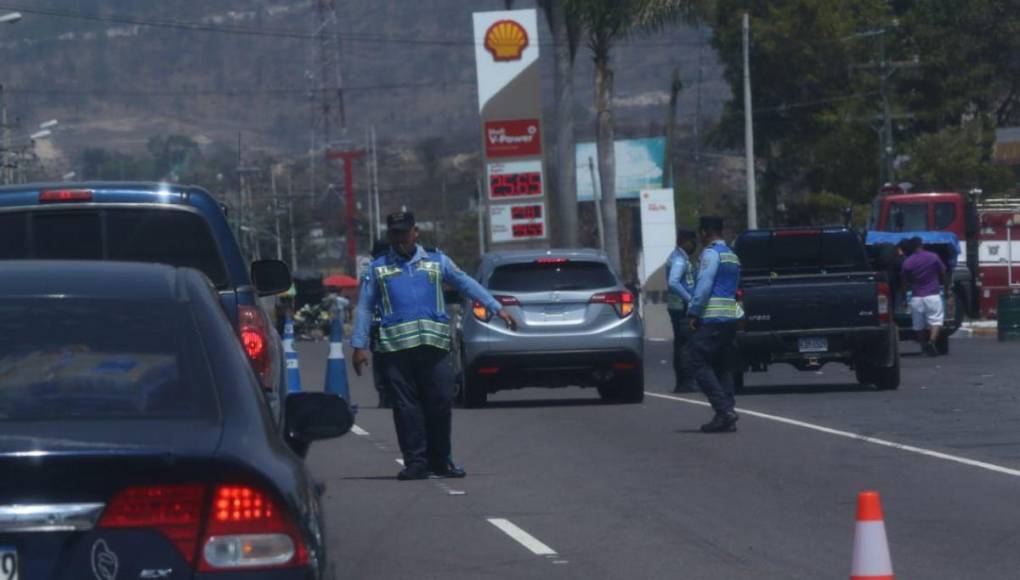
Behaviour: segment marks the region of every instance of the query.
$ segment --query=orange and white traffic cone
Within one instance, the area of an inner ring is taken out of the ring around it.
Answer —
[[[851,580],[895,580],[879,496],[878,492],[868,491],[859,493],[852,566]]]

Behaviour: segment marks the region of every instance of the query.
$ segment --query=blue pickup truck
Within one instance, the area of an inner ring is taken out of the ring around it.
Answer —
[[[36,259],[41,260],[106,260],[165,263],[173,266],[194,268],[204,273],[217,289],[223,308],[234,326],[264,389],[267,404],[279,425],[286,389],[282,343],[266,312],[259,305],[258,297],[286,291],[291,283],[289,270],[285,263],[271,260],[257,261],[249,265],[243,257],[227,221],[224,207],[202,188],[154,183],[89,183],[30,184],[0,187],[0,260]]]

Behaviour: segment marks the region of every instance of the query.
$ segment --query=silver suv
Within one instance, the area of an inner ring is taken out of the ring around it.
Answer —
[[[643,352],[643,323],[637,311],[636,298],[621,282],[602,253],[591,250],[536,250],[487,253],[483,257],[476,278],[518,319],[519,325],[516,331],[509,330],[480,303],[466,304],[459,325],[462,382],[460,400],[467,407],[483,407],[490,392],[528,387],[595,386],[604,400],[632,403],[642,402],[644,393]]]

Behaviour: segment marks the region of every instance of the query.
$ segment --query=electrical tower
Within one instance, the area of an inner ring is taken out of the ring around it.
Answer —
[[[315,0],[313,10],[313,27],[315,42],[311,45],[307,78],[309,82],[309,95],[312,115],[311,152],[325,150],[333,140],[337,138],[345,127],[345,111],[341,67],[341,48],[339,24],[336,7],[336,0]]]

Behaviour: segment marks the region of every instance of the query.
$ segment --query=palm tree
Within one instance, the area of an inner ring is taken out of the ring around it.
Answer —
[[[569,8],[570,0],[540,0],[539,4],[544,11],[551,30],[554,43],[554,57],[555,61],[554,76],[556,167],[557,174],[556,203],[558,222],[557,242],[562,247],[576,247],[579,243],[577,195],[575,157],[574,106],[574,65],[580,39],[578,17]]]
[[[678,20],[693,20],[700,14],[706,13],[708,2],[696,0],[567,0],[568,8],[583,26],[595,63],[595,100],[597,157],[602,196],[601,201],[607,254],[614,267],[620,271],[620,254],[615,181],[616,173],[612,106],[614,73],[610,65],[611,48],[621,39],[638,32],[646,32],[659,29],[667,23]]]

